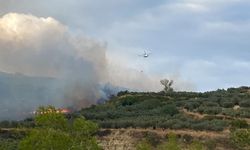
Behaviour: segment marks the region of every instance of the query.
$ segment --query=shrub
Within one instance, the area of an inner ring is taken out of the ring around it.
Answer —
[[[248,128],[249,125],[248,124],[246,120],[241,120],[237,119],[239,120],[233,120],[231,123],[231,128],[234,129]]]
[[[137,144],[136,149],[137,150],[152,150],[152,146],[150,145],[146,139],[143,140]]]
[[[167,105],[161,108],[163,113],[168,115],[172,116],[179,113],[178,108],[177,110],[176,106],[172,105]]]
[[[232,102],[223,102],[222,105],[222,107],[227,108],[233,108],[234,107],[234,103]]]
[[[188,110],[192,110],[191,111],[199,107],[201,105],[197,102],[187,102],[187,104],[185,104],[184,108]]]
[[[4,139],[0,138],[0,150],[14,150],[18,149],[18,144],[19,140],[9,139]]]
[[[65,150],[71,149],[78,150],[84,150],[93,149],[97,150],[101,148],[97,145],[96,139],[92,135],[97,132],[98,127],[95,123],[85,120],[85,118],[77,118],[73,120],[73,123],[68,122],[63,114],[57,112],[55,108],[51,106],[48,107],[41,107],[37,112],[35,119],[36,127],[31,130],[27,137],[26,137],[20,142],[19,147],[20,150],[42,150],[46,149]]]
[[[215,107],[219,106],[218,103],[214,102],[204,102],[203,105],[209,107]]]
[[[239,148],[244,149],[249,149],[250,147],[250,129],[238,129],[236,130],[231,132],[230,134],[230,138],[231,140],[235,145],[236,146]]]
[[[236,117],[240,116],[240,111],[236,111],[231,108],[227,108],[222,110],[222,114],[225,115],[229,116]]]
[[[240,107],[250,107],[250,100],[246,100],[242,101],[239,103]]]
[[[198,112],[202,113],[207,114],[215,115],[221,113],[222,112],[222,108],[220,107],[199,107],[198,110]]]
[[[189,147],[189,150],[203,150],[204,148],[203,149],[203,144],[201,142],[197,141],[193,141]]]

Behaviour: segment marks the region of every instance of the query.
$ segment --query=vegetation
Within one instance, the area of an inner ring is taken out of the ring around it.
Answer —
[[[173,92],[173,88],[171,87],[173,84],[173,80],[164,79],[159,82],[164,86],[164,88],[163,92],[168,93],[169,92]]]
[[[152,144],[148,139],[144,139],[137,144],[137,150],[150,150],[154,149],[159,150],[179,150],[183,149],[192,150],[205,150],[205,148],[204,144],[196,140],[195,140],[192,142],[188,143],[184,143],[179,140],[178,141],[177,135],[173,133],[169,133],[167,136],[167,139],[165,139],[160,143],[157,144],[159,145],[152,145]],[[209,149],[208,147],[207,149]]]
[[[157,93],[151,92],[143,93],[124,91],[113,97],[108,101],[102,104],[92,106],[66,116],[60,113],[53,107],[42,107],[38,109],[34,118],[29,118],[22,121],[4,121],[0,122],[0,149],[12,150],[17,149],[23,150],[36,149],[71,149],[75,150],[86,149],[100,149],[94,136],[98,130],[98,126],[102,128],[143,128],[160,129],[164,131],[166,129],[172,129],[176,130],[183,129],[189,129],[197,131],[222,131],[226,129],[230,129],[230,144],[239,149],[250,149],[250,130],[249,126],[250,112],[250,88],[246,87],[230,88],[226,90],[220,90],[202,93],[190,92],[177,92],[170,90]],[[140,150],[155,149],[180,149],[184,147],[174,134],[170,134],[166,140],[162,141],[155,135],[151,134],[147,134],[142,141],[135,147]],[[217,140],[212,141],[200,142],[199,139],[193,139],[193,137],[185,137],[185,149],[196,150],[205,149],[215,149]],[[1,131],[1,128],[7,129],[8,132]]]
[[[152,150],[152,147],[150,143],[145,139],[144,139],[138,143],[136,147],[137,150]]]
[[[246,102],[250,100],[250,88],[246,87],[242,87],[240,88],[231,88],[227,90],[220,90],[202,93],[190,92],[176,92],[172,91],[155,93],[152,92],[148,93],[144,93],[130,92],[126,91],[118,93],[118,95],[111,98],[111,100],[101,105],[94,105],[89,108],[83,109],[79,112],[88,119],[97,123],[104,128],[126,128],[130,127],[137,128],[145,128],[152,127],[150,128],[190,129],[199,130],[220,131],[231,126],[231,121],[240,118],[250,118],[250,110]],[[185,113],[186,111],[197,115],[198,117]],[[235,105],[240,108],[235,109]]]
[[[198,141],[193,141],[191,145],[189,146],[189,150],[203,150],[204,149],[202,143],[201,143]]]
[[[66,119],[64,115],[59,113],[54,107],[50,106],[48,107],[40,107],[37,112],[35,120],[36,127],[31,130],[27,137],[26,137],[20,142],[19,147],[20,150],[31,150],[35,149],[38,150],[51,149],[66,150],[70,149],[77,150],[95,150],[99,149],[99,148],[95,139],[93,136],[98,130],[98,126],[92,122],[85,120],[85,118],[77,118],[71,121],[72,123]]]
[[[230,135],[231,141],[240,149],[244,149],[246,150],[250,149],[250,129],[235,129],[237,130],[232,131]]]
[[[167,142],[160,145],[159,145],[157,149],[160,150],[181,150],[181,149],[177,142],[177,138],[175,134],[171,133],[168,135],[168,140]]]
[[[18,140],[10,139],[6,138],[8,139],[5,139],[1,138],[0,141],[0,150],[16,150],[18,147]]]
[[[40,107],[37,111],[34,121],[35,127],[23,129],[11,129],[14,132],[20,133],[20,130],[26,132],[20,138],[12,137],[0,139],[0,149],[9,150],[19,149],[20,150],[47,150],[51,149],[58,150],[70,150],[68,149],[77,150],[96,150],[100,149],[94,136],[98,130],[98,126],[94,123],[90,121],[88,121],[83,117],[72,118],[69,120],[62,114],[57,111],[54,107],[50,106],[46,107]],[[15,135],[12,133],[8,135]]]

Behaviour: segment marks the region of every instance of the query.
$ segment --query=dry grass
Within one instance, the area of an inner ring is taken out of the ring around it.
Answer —
[[[224,142],[229,140],[228,139],[229,135],[229,130],[227,130],[220,132],[197,131],[193,130],[175,130],[165,129],[167,130],[159,129],[149,129],[151,128],[145,129],[138,128],[136,129],[132,128],[128,128],[128,129],[101,129],[101,131],[105,131],[107,130],[111,133],[109,135],[103,136],[98,138],[99,141],[101,146],[106,150],[135,150],[136,144],[141,140],[149,133],[155,135],[155,138],[159,138],[162,141],[164,141],[169,133],[173,133],[177,135],[178,137],[182,138],[186,136],[188,136],[194,139],[205,142],[206,141],[212,140],[221,141],[217,143],[216,142],[217,148],[215,149],[230,150]]]

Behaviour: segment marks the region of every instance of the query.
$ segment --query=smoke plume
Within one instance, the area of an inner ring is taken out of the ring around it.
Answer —
[[[102,98],[107,97],[106,93],[115,94],[120,89],[130,89],[144,91],[158,91],[162,89],[160,82],[161,77],[152,77],[137,70],[129,69],[123,64],[111,61],[107,61],[106,54],[107,44],[82,36],[77,36],[71,33],[68,28],[53,18],[41,18],[31,15],[25,14],[9,13],[0,18],[0,93],[1,97],[0,104],[0,120],[8,118],[12,119],[27,116],[24,112],[30,111],[41,105],[54,105],[58,107],[70,107],[77,109],[88,106],[95,103]],[[109,83],[113,86],[105,86],[105,83]]]
[[[59,22],[52,18],[40,18],[30,15],[11,13],[0,18],[0,67],[1,71],[12,73],[16,73],[16,72],[31,76],[53,77],[61,81],[60,86],[63,90],[63,100],[60,101],[69,106],[75,106],[80,107],[87,106],[94,103],[100,96],[98,90],[98,84],[106,78],[106,58],[105,54],[106,48],[105,44],[100,43],[88,38],[72,36],[66,27]]]

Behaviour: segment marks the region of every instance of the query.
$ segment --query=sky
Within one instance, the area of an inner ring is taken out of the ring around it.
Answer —
[[[38,17],[52,17],[66,27],[69,33],[75,36],[84,36],[100,42],[107,46],[107,57],[110,64],[115,65],[119,64],[124,69],[120,69],[120,74],[127,74],[129,69],[144,75],[161,78],[166,77],[172,77],[188,84],[182,85],[189,89],[200,91],[214,90],[220,88],[224,88],[242,86],[250,86],[250,44],[249,40],[250,34],[250,0],[159,0],[157,1],[147,0],[65,0],[0,0],[0,18],[8,13],[29,14]],[[137,56],[144,52],[144,49],[151,52],[150,57],[144,58]]]

